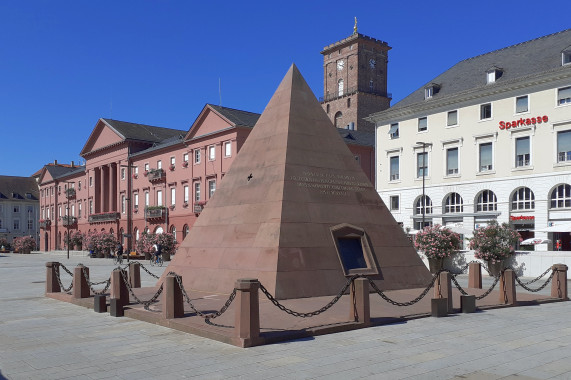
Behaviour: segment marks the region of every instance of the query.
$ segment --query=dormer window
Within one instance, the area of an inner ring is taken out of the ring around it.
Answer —
[[[562,65],[567,65],[571,64],[571,46],[569,46],[569,47],[562,51]]]
[[[432,83],[426,87],[425,88],[425,100],[428,99],[432,98],[438,91],[440,87],[436,84],[434,83]]]
[[[495,81],[501,77],[502,73],[502,69],[499,68],[494,66],[495,67],[493,67],[486,71],[486,78],[487,84],[495,83]]]

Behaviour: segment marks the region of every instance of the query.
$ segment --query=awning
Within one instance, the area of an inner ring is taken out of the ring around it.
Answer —
[[[551,240],[549,239],[534,238],[530,238],[521,242],[520,245],[529,245],[546,244],[551,242]]]
[[[535,229],[536,232],[571,232],[571,223],[567,222],[569,223],[564,223],[540,229]]]
[[[394,124],[390,127],[389,134],[393,134],[398,131],[399,127],[399,125],[398,124]]]

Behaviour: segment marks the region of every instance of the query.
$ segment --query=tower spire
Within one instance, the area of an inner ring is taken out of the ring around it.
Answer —
[[[357,17],[354,17],[354,23],[353,34],[357,34]]]

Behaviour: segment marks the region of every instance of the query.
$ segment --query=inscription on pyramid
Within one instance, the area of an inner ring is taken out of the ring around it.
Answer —
[[[383,289],[399,289],[425,286],[431,279],[430,274],[344,142],[326,115],[296,66],[292,65],[265,109],[235,160],[164,273],[174,271],[181,275],[186,289],[230,294],[238,278],[256,278],[279,299],[335,295],[346,282],[345,274],[366,273]]]

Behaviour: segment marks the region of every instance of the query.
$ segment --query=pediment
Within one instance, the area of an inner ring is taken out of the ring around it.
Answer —
[[[101,119],[99,119],[80,154],[82,156],[91,152],[110,146],[120,143],[124,141],[124,137],[120,135],[110,126]]]
[[[195,121],[190,128],[185,138],[185,141],[191,140],[198,137],[208,135],[234,127],[235,125],[218,113],[207,104],[203,109]]]

